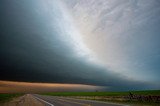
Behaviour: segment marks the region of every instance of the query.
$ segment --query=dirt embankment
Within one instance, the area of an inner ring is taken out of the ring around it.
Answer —
[[[15,98],[11,101],[3,103],[0,104],[0,106],[44,106],[46,105],[42,103],[36,99],[32,96],[28,94],[25,95],[17,98]]]

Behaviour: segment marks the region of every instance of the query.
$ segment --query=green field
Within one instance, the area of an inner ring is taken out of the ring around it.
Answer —
[[[3,102],[11,99],[15,97],[21,96],[23,94],[0,94],[0,102]]]
[[[43,95],[59,96],[124,96],[129,95],[130,92],[136,95],[153,95],[151,96],[156,95],[158,95],[156,96],[160,95],[160,90],[146,90],[144,91],[134,91],[120,92],[57,92],[47,93],[43,93]]]

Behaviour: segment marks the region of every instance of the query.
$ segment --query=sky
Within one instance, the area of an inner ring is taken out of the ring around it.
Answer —
[[[101,87],[107,91],[141,90],[150,89],[160,89],[160,42],[159,44],[160,36],[160,0],[17,0],[1,0],[0,3],[0,82],[1,80],[0,87],[4,86],[3,81],[23,82],[27,84],[32,82],[39,83],[45,83],[76,84]]]

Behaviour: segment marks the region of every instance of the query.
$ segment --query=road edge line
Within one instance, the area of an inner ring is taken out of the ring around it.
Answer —
[[[55,106],[54,105],[46,101],[35,96],[34,97],[39,100],[48,104],[51,106]]]

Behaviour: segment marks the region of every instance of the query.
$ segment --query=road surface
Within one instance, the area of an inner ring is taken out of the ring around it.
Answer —
[[[63,97],[49,96],[39,95],[36,94],[32,95],[32,96],[41,102],[45,103],[46,106],[127,106],[125,105],[115,104],[104,102],[95,101],[91,100],[85,100],[75,99]]]

